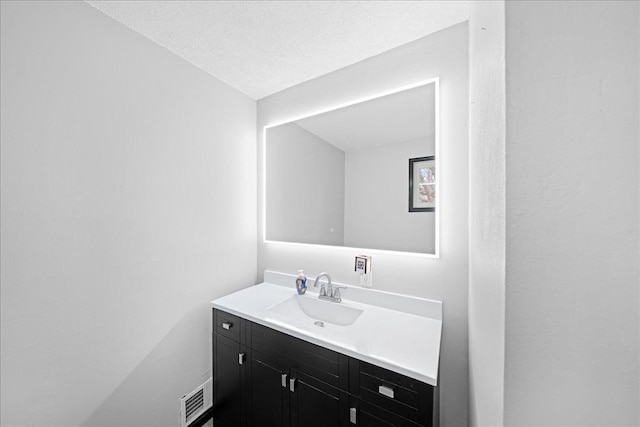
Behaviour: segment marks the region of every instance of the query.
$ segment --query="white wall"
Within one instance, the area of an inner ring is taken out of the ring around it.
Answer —
[[[178,398],[210,377],[210,300],[256,281],[255,102],[82,2],[1,2],[1,369],[2,375],[1,424],[9,426],[47,426],[100,425],[111,426],[178,425]]]
[[[319,244],[344,245],[345,153],[317,136],[294,123],[288,123],[267,129],[267,155],[269,167],[266,180],[269,184],[266,190],[268,199],[267,217],[269,226],[267,236],[268,240],[291,242],[311,242]],[[308,167],[309,163],[314,163],[316,167]]]
[[[408,212],[408,181],[409,159],[435,154],[434,138],[415,141],[399,143],[345,152],[345,184],[344,219],[345,225],[344,242],[346,246],[358,248],[374,248],[410,252],[435,254],[435,212]]]
[[[441,133],[440,170],[441,210],[440,259],[368,251],[373,256],[374,288],[434,299],[443,301],[444,318],[440,372],[441,422],[443,426],[458,426],[467,424],[467,332],[468,228],[467,221],[468,199],[468,41],[467,24],[463,23],[372,58],[291,88],[258,101],[258,128],[261,132],[263,126],[325,109],[352,100],[439,76],[440,80]],[[337,282],[358,283],[358,276],[353,270],[354,256],[360,254],[350,249],[258,243],[258,268],[294,273],[302,267],[311,278],[322,271],[328,271]],[[311,161],[309,168],[320,167]],[[259,156],[263,155],[259,141]],[[420,337],[420,331],[416,331],[416,339]]]
[[[470,173],[469,241],[469,424],[473,426],[503,426],[504,401],[505,301],[505,147],[505,78],[504,1],[471,2],[469,26],[470,42],[470,82],[469,163]]]
[[[639,81],[639,2],[506,2],[506,328],[504,402],[506,425],[638,425],[639,379],[639,245],[638,222],[640,190],[639,183],[638,111]]]

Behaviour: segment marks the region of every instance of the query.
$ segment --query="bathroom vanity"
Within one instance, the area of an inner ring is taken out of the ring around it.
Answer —
[[[298,296],[293,285],[295,276],[266,271],[264,282],[213,301],[213,332],[214,422],[216,426],[280,426],[319,427],[346,426],[433,426],[436,419],[437,375],[441,328],[441,302],[358,288],[343,289],[343,303],[321,302],[313,292]]]

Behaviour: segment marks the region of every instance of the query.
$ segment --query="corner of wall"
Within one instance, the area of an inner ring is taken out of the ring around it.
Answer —
[[[504,425],[504,362],[505,340],[505,259],[506,255],[505,238],[505,148],[506,110],[505,93],[505,1],[490,2],[472,2],[469,21],[470,55],[469,166],[470,170],[469,249],[469,426],[494,425]]]

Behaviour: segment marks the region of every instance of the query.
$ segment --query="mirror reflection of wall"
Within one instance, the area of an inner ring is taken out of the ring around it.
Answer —
[[[436,246],[436,212],[408,212],[408,177],[409,159],[436,155],[436,81],[426,84],[289,122],[266,128],[265,167],[266,175],[265,202],[266,216],[265,241],[292,242],[434,254]]]
[[[310,243],[342,246],[344,242],[344,211],[345,153],[297,124],[293,122],[271,128],[267,132],[266,168],[267,196],[267,240],[302,243]]]

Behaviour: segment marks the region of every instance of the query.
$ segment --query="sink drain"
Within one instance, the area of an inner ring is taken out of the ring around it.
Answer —
[[[320,321],[315,321],[314,324],[320,327],[324,327],[324,322]]]

